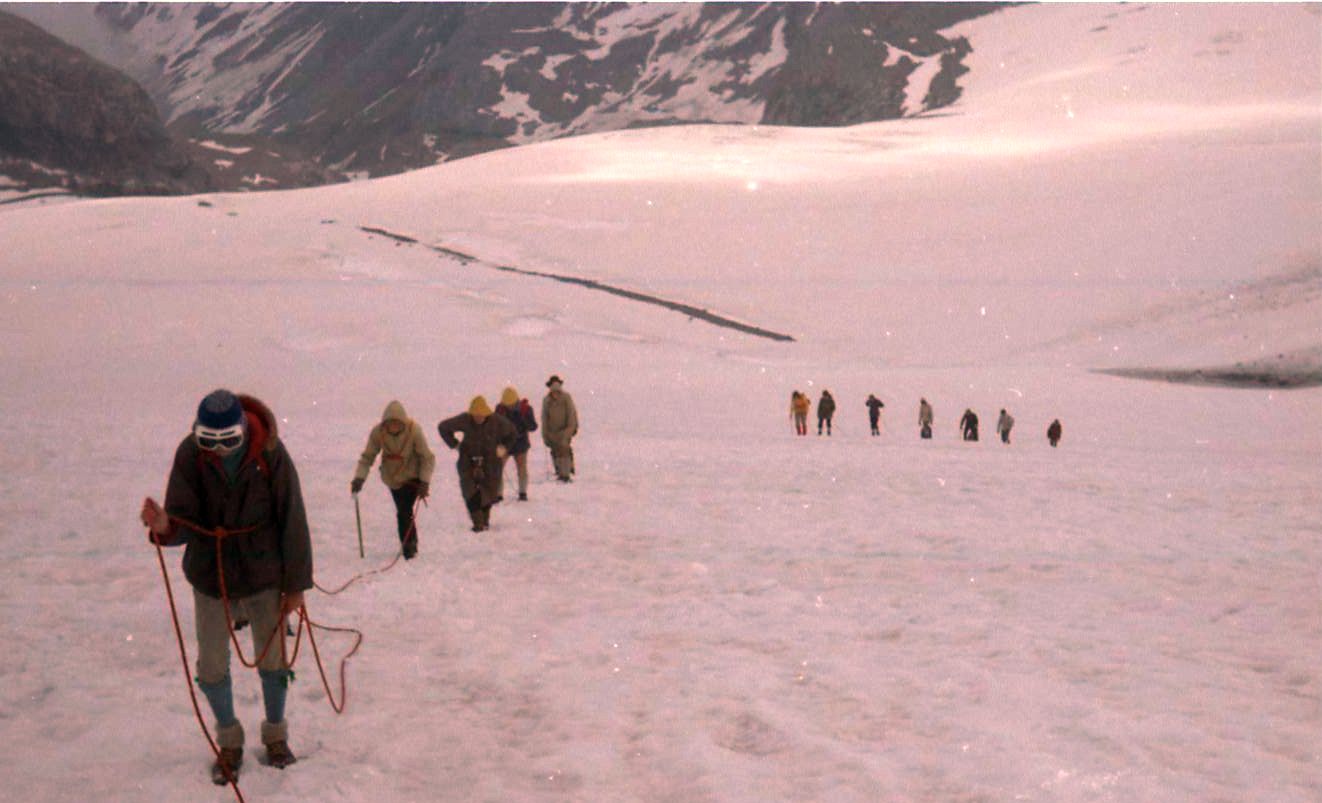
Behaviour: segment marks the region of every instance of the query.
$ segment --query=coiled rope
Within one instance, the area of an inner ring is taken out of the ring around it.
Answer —
[[[245,658],[235,630],[223,568],[222,553],[223,541],[229,537],[251,533],[256,527],[228,530],[224,528],[207,528],[171,514],[168,519],[177,527],[184,527],[215,539],[217,575],[229,637],[239,661],[244,667],[257,668],[266,657],[279,634],[283,666],[292,668],[298,657],[305,630],[329,704],[337,715],[343,712],[347,704],[346,664],[361,647],[364,637],[362,631],[352,628],[323,625],[310,620],[305,603],[296,611],[298,622],[292,654],[286,649],[284,611],[259,654],[250,662]],[[246,803],[235,775],[221,758],[220,749],[205,721],[193,682],[177,607],[159,536],[148,527],[149,537],[155,547],[180,656],[185,680],[197,721],[213,753],[238,801]],[[336,702],[314,633],[318,629],[328,632],[354,634],[354,645],[339,662],[340,700]],[[337,595],[365,577],[386,572],[395,566],[402,556],[402,548],[387,565],[358,574],[334,590],[327,590],[314,582],[314,588],[327,595]],[[409,529],[414,529],[419,506],[424,500],[420,498],[414,504]]]

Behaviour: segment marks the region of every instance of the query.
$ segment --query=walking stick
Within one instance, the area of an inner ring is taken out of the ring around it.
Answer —
[[[353,493],[357,528],[358,542],[360,554],[360,558],[365,558],[362,529],[360,507],[357,493]]]

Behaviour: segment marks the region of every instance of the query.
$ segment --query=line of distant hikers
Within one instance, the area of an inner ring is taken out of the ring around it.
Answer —
[[[807,394],[794,389],[790,402],[790,416],[793,421],[796,435],[805,437],[808,433],[808,416],[812,409],[812,402]],[[817,434],[831,436],[832,423],[836,408],[836,402],[829,390],[823,390],[817,404]],[[871,436],[881,435],[881,412],[886,404],[870,393],[864,404],[868,411]],[[932,405],[923,397],[919,403],[918,425],[920,438],[931,439],[934,414]],[[979,420],[977,414],[966,408],[959,424],[962,439],[966,441],[979,441]],[[1003,407],[999,414],[996,428],[1002,442],[1008,445],[1015,420]],[[1056,447],[1062,437],[1062,426],[1059,419],[1054,419],[1047,429],[1047,438],[1052,448]]]

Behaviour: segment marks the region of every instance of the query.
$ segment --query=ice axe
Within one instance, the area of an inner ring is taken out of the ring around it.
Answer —
[[[360,558],[365,558],[360,508],[358,494],[356,492],[352,494],[354,502]]]

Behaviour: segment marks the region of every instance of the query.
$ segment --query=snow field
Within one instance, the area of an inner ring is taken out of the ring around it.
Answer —
[[[974,55],[1007,63],[1001,85],[972,83],[958,114],[829,132],[705,127],[623,132],[490,154],[391,179],[295,193],[90,201],[0,211],[0,444],[0,605],[9,642],[0,660],[0,773],[15,800],[229,800],[205,780],[206,750],[185,693],[153,555],[135,518],[143,495],[161,495],[170,458],[201,397],[219,384],[258,395],[274,409],[303,481],[323,586],[387,562],[396,543],[389,499],[373,478],[361,497],[369,556],[359,560],[347,481],[369,429],[394,397],[425,427],[512,382],[537,404],[549,373],[564,375],[583,416],[576,484],[549,483],[544,449],[533,448],[531,502],[499,505],[490,534],[471,535],[442,451],[417,559],[331,598],[309,595],[315,620],[363,629],[367,642],[349,667],[349,711],[333,716],[310,663],[301,663],[289,714],[300,764],[280,774],[250,761],[242,784],[249,800],[662,801],[1300,801],[1322,798],[1317,750],[1322,413],[1318,389],[1237,391],[1124,380],[1090,372],[1105,367],[1209,367],[1285,351],[1306,360],[1317,346],[1317,90],[1304,8],[1043,6],[986,17]],[[670,297],[797,336],[793,345],[757,339],[594,291],[463,263],[424,246],[459,248],[494,264],[570,273]],[[792,437],[787,404],[792,388],[838,398],[834,436]],[[236,677],[237,704],[254,743],[261,699],[247,671]],[[872,391],[885,401],[883,438],[868,438],[863,400]],[[918,397],[936,406],[936,440],[916,439]],[[954,440],[963,408],[980,413],[983,442]],[[1227,55],[1195,56],[1226,30],[1244,34]],[[1001,406],[1019,421],[1008,448],[992,432]],[[374,225],[420,239],[414,247],[360,231]],[[1065,426],[1061,449],[1047,447],[1043,430],[1057,416]],[[1061,52],[1020,41],[1034,24]],[[347,636],[323,637],[331,661],[349,648]],[[167,555],[177,594],[186,590],[175,551]],[[1075,117],[1053,104],[1071,86]],[[1086,93],[1133,86],[1125,100]]]

